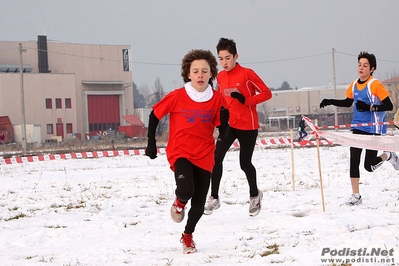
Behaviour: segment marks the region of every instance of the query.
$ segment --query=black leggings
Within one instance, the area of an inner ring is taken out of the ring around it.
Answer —
[[[359,168],[361,159],[362,148],[350,147],[350,177],[353,178],[359,178],[360,176],[360,172]],[[378,168],[382,163],[382,159],[376,156],[378,152],[379,151],[366,149],[366,151],[364,163],[364,168],[369,172],[371,172]],[[376,134],[373,134],[358,130],[354,130],[352,134],[374,135]]]
[[[252,157],[258,134],[258,130],[242,130],[231,128],[229,133],[227,137],[223,139],[217,141],[216,145],[215,156],[215,165],[212,172],[211,183],[211,195],[216,199],[218,199],[219,188],[223,171],[223,161],[226,154],[235,140],[238,139],[240,147],[239,160],[241,169],[245,172],[246,176],[249,186],[250,197],[254,197],[258,195],[257,179],[256,174],[256,170],[252,163]]]
[[[203,214],[205,204],[210,182],[210,172],[198,167],[190,162],[188,159],[183,158],[179,158],[175,164],[175,178],[177,189],[176,187],[175,193],[180,202],[185,203],[191,199],[191,207],[188,213],[188,217],[186,226],[184,232],[190,234],[194,232],[196,225],[200,219]]]

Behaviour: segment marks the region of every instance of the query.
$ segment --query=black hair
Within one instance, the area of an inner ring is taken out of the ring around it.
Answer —
[[[222,50],[226,50],[234,56],[237,54],[236,42],[235,44],[234,40],[225,38],[224,38],[220,38],[219,42],[216,47],[218,53]]]
[[[376,58],[374,54],[371,54],[365,51],[361,51],[358,56],[358,63],[362,57],[368,60],[370,67],[370,71],[373,67],[374,69],[371,73],[372,75],[374,71],[375,71],[377,67],[377,63]]]

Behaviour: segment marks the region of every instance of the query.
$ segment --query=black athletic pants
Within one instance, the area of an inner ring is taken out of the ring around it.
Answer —
[[[242,130],[231,128],[229,134],[223,139],[218,140],[216,144],[215,157],[215,165],[212,172],[211,179],[211,194],[214,198],[218,199],[219,188],[223,171],[223,161],[226,154],[229,149],[235,140],[237,139],[239,143],[240,147],[239,160],[241,169],[245,172],[247,180],[249,185],[249,189],[250,197],[254,197],[258,195],[257,180],[256,174],[256,170],[252,163],[252,157],[258,134],[258,130]]]
[[[190,234],[194,232],[196,225],[200,219],[203,214],[204,210],[204,206],[206,202],[206,197],[208,192],[210,181],[210,172],[198,167],[185,158],[179,158],[175,164],[175,178],[177,189],[176,187],[175,193],[180,202],[185,203],[191,199],[191,207],[188,213],[188,217],[186,226],[184,232]]]
[[[353,178],[359,178],[360,176],[360,172],[359,168],[361,159],[362,148],[350,147],[350,177]],[[382,163],[382,159],[381,158],[377,156],[378,151],[366,149],[366,151],[364,163],[364,168],[369,172],[371,172],[378,168]],[[377,135],[358,130],[353,130],[352,134],[371,135]]]

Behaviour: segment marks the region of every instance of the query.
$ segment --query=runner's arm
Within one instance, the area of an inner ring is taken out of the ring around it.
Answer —
[[[325,106],[332,105],[339,107],[348,107],[352,106],[354,99],[348,98],[342,100],[334,99],[323,99],[321,103],[320,104],[320,108],[324,108]]]

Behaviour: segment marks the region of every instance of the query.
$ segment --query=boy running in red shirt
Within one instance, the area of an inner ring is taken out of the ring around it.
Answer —
[[[177,187],[175,191],[176,197],[170,211],[173,221],[180,223],[184,219],[186,203],[191,199],[191,207],[188,213],[188,217],[184,232],[181,238],[184,254],[192,253],[197,251],[192,236],[198,222],[203,214],[206,197],[209,187],[211,173],[214,163],[215,140],[213,136],[215,127],[219,127],[219,132],[222,137],[228,132],[228,120],[229,114],[224,100],[220,93],[212,89],[212,81],[217,75],[217,60],[210,51],[200,50],[191,50],[182,60],[181,74],[185,83],[184,87],[172,91],[159,102],[153,106],[153,110],[150,115],[148,130],[148,145],[144,153],[152,159],[156,158],[157,151],[155,135],[158,123],[165,115],[170,114],[169,140],[166,148],[167,158],[174,173]]]
[[[245,172],[249,186],[250,201],[249,216],[257,216],[261,209],[262,191],[257,188],[256,170],[251,161],[258,134],[258,130],[259,126],[256,105],[272,98],[272,94],[269,88],[255,72],[251,69],[243,67],[237,63],[238,56],[235,42],[229,39],[221,38],[216,48],[218,53],[219,62],[223,69],[217,76],[218,88],[219,92],[223,95],[227,103],[230,114],[229,123],[230,127],[229,134],[223,139],[217,141],[215,155],[215,165],[212,172],[211,187],[211,194],[205,206],[205,214],[212,214],[213,210],[220,208],[220,202],[218,192],[223,170],[223,160],[227,152],[237,138],[240,145],[240,153],[239,157],[241,169]]]

